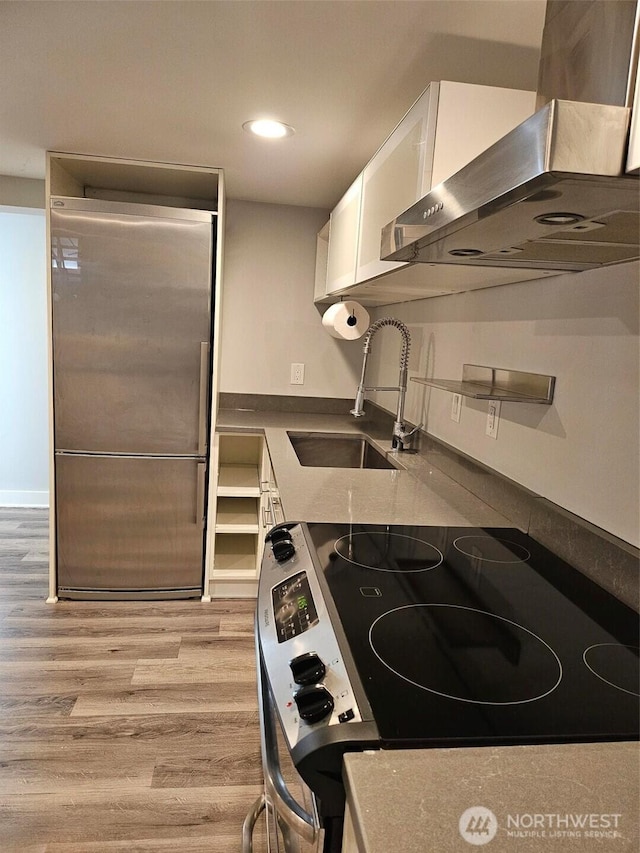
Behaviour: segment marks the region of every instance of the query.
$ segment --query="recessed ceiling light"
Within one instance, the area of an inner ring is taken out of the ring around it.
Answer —
[[[293,135],[295,131],[293,127],[278,121],[267,119],[246,121],[242,126],[246,131],[262,137],[275,139]]]

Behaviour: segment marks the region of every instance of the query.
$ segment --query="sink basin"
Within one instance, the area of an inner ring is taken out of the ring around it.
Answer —
[[[358,435],[314,432],[288,432],[287,434],[301,465],[311,467],[355,468],[364,469],[397,469],[401,467],[390,460],[379,451],[367,437]]]

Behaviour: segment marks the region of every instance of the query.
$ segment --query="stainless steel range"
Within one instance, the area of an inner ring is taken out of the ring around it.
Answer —
[[[293,831],[325,851],[339,851],[344,811],[343,753],[365,749],[637,740],[639,736],[638,614],[517,529],[497,529],[286,523],[271,530],[262,565],[256,616],[256,630],[264,736],[265,794],[245,824],[245,850],[251,850],[250,825],[264,805],[271,808],[288,845]],[[295,804],[280,775],[275,742],[278,725],[297,773],[314,794],[310,808]]]

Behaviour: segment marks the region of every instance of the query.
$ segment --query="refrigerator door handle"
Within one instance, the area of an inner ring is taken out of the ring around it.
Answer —
[[[197,487],[196,500],[195,523],[204,529],[205,501],[206,469],[206,463],[202,462],[197,464]]]
[[[198,434],[198,455],[206,455],[207,449],[207,425],[208,421],[207,412],[209,377],[209,352],[210,346],[208,342],[200,342],[200,349],[199,397]]]

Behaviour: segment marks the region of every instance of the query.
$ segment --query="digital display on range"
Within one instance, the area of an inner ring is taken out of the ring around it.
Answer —
[[[300,572],[272,589],[272,601],[277,638],[279,643],[284,642],[305,632],[319,621],[316,609],[311,592],[306,572]]]

